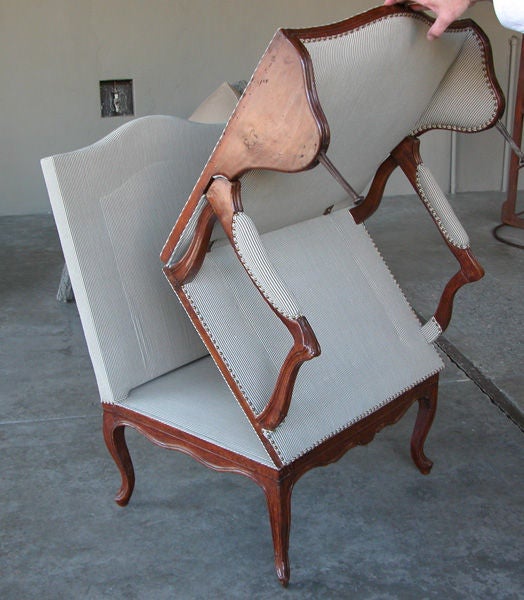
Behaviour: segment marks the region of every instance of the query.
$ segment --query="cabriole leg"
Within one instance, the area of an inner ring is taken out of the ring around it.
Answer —
[[[293,484],[289,479],[283,479],[285,480],[272,482],[264,487],[268,508],[273,540],[275,566],[279,580],[284,587],[287,587],[290,576],[290,570],[288,553],[291,515],[291,495]]]
[[[428,396],[419,399],[419,408],[411,440],[411,457],[422,474],[428,474],[431,470],[433,463],[424,453],[424,444],[434,419],[437,406],[437,400],[438,388],[436,384],[427,395]]]
[[[133,465],[127,446],[125,438],[125,426],[119,422],[111,412],[104,410],[103,423],[103,432],[106,445],[116,464],[121,474],[122,481],[121,486],[115,498],[116,503],[122,506],[127,506],[134,488],[135,480]]]

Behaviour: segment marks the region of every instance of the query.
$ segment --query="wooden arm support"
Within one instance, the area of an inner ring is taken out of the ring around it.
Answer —
[[[305,317],[301,316],[296,319],[286,319],[277,313],[292,335],[294,343],[282,365],[271,397],[264,410],[258,415],[257,420],[262,427],[267,430],[273,430],[283,421],[287,414],[291,401],[295,382],[301,365],[306,361],[320,355],[321,349],[313,330]]]
[[[184,254],[179,261],[164,268],[165,275],[179,295],[183,284],[188,281],[198,272],[205,258],[214,224],[218,218],[241,263],[266,302],[292,335],[293,345],[281,366],[273,392],[264,410],[254,418],[263,429],[274,430],[287,415],[297,375],[302,363],[320,354],[320,347],[313,330],[305,317],[299,313],[292,297],[282,284],[273,295],[271,289],[273,281],[261,281],[253,275],[251,267],[240,253],[234,230],[234,217],[243,211],[240,195],[240,181],[231,182],[227,178],[218,176],[213,179],[206,193],[207,202],[198,219],[194,234]],[[192,312],[190,305],[181,298],[187,310]],[[230,386],[236,389],[234,382],[230,381]],[[267,269],[273,269],[268,262]],[[285,310],[289,306],[294,310]]]
[[[231,182],[224,177],[216,177],[207,192],[207,197],[246,271],[269,306],[290,332],[293,338],[293,345],[282,365],[272,394],[266,407],[257,417],[257,422],[265,429],[271,430],[276,428],[283,420],[287,414],[291,400],[294,386],[299,369],[302,364],[320,354],[320,347],[312,328],[304,316],[297,314],[289,314],[282,310],[267,291],[269,286],[254,278],[250,266],[240,254],[233,227],[234,215],[243,211],[240,195],[240,181]]]
[[[447,235],[439,220],[424,198],[417,176],[418,169],[423,163],[419,150],[420,142],[418,138],[408,136],[393,151],[391,155],[403,171],[428,210],[448,247],[460,265],[460,270],[449,280],[444,289],[434,316],[442,331],[447,328],[451,319],[455,294],[464,285],[481,279],[484,274],[484,270],[468,247],[460,247]]]
[[[368,194],[363,202],[351,210],[352,215],[357,223],[361,223],[375,212],[380,204],[387,180],[396,167],[400,166],[420,198],[436,224],[444,240],[460,265],[460,269],[447,283],[441,295],[437,309],[433,317],[443,332],[447,328],[451,319],[454,298],[457,292],[463,285],[479,280],[484,274],[484,270],[470,250],[469,243],[457,243],[447,232],[438,215],[431,205],[429,199],[424,197],[425,193],[421,186],[419,179],[419,168],[423,163],[419,151],[420,142],[418,138],[409,135],[392,151],[390,155],[380,166],[370,187]]]

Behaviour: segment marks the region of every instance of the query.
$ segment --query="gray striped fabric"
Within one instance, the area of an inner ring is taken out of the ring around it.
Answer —
[[[257,286],[264,296],[277,311],[287,318],[298,318],[301,314],[298,304],[288,291],[283,281],[270,262],[257,230],[252,221],[244,212],[234,214],[232,228],[235,247],[242,263]]]
[[[123,406],[143,415],[150,417],[224,448],[240,454],[265,465],[275,467],[261,441],[242,410],[232,397],[231,393],[210,357],[205,357],[136,388],[131,391]]]
[[[166,265],[170,267],[176,264],[183,256],[187,250],[196,230],[199,219],[207,203],[207,199],[205,195],[200,198],[194,211],[191,215],[186,226],[183,231]]]
[[[339,36],[325,39],[304,41],[312,60],[318,97],[331,129],[331,141],[327,153],[331,160],[358,193],[362,192],[387,154],[415,127],[449,69],[461,51],[466,33],[448,33],[434,43],[428,43],[426,37],[427,25],[416,16],[410,17],[393,15]]]
[[[434,342],[442,333],[442,328],[434,317],[427,321],[421,329],[422,334],[428,343]]]
[[[273,312],[252,282],[230,245],[214,245],[211,252],[207,254],[202,267],[193,280],[183,286],[184,292],[192,304],[220,356],[255,414],[259,414],[265,407],[271,395],[281,366],[293,343],[292,338],[287,329]]]
[[[44,159],[42,164],[56,221],[100,392],[102,403],[120,403],[126,407],[268,466],[274,465],[260,439],[224,382],[162,273],[159,252],[221,130],[221,126],[200,125],[171,117],[154,116],[131,121],[97,144],[75,152]]]
[[[122,401],[132,388],[202,356],[206,351],[162,274],[159,253],[221,130],[221,126],[203,125],[171,117],[154,116],[131,121],[97,143],[81,150],[44,159],[42,165],[57,226],[71,279],[102,401],[110,403]]]
[[[447,199],[430,171],[423,163],[417,167],[417,188],[423,201],[434,218],[437,225],[448,242],[457,247],[464,249],[470,246],[469,238],[461,223],[460,223]]]
[[[493,97],[485,79],[479,79],[478,72],[483,72],[482,56],[476,39],[466,31],[448,32],[442,38],[430,44],[426,39],[427,25],[419,17],[395,15],[337,37],[303,41],[312,59],[316,86],[320,101],[331,128],[331,141],[328,150],[328,156],[357,193],[362,193],[385,157],[405,136],[431,121],[434,127],[448,121],[461,129],[471,128],[474,119],[478,128],[493,111]],[[249,172],[242,177],[242,201],[245,213],[250,216],[261,233],[321,215],[328,206],[341,206],[350,202],[343,190],[323,168],[317,168],[290,177],[285,173]],[[469,111],[469,103],[454,100],[456,92],[462,95],[461,77],[470,68],[473,75],[463,79],[473,86],[475,101],[481,104],[476,110]],[[457,113],[457,104],[467,108]]]
[[[262,235],[262,241],[270,259],[291,292],[299,301],[319,340],[322,350],[321,356],[305,363],[300,370],[288,416],[277,429],[265,434],[284,462],[288,463],[339,431],[374,411],[441,368],[442,362],[433,347],[426,342],[419,323],[363,226],[356,226],[348,211],[343,210]],[[198,276],[184,288],[238,385],[257,414],[264,408],[272,392],[280,366],[292,342],[291,337],[254,287],[230,247],[226,245],[212,248]]]
[[[248,214],[255,224],[259,232],[263,233],[293,224],[300,220],[304,220],[318,216],[331,206],[344,207],[353,203],[342,188],[324,168],[316,168],[315,169],[293,174],[255,170],[247,172],[241,179],[241,193],[243,209]]]
[[[430,103],[422,115],[414,129],[414,133],[430,128],[454,129],[459,131],[470,132],[482,130],[494,119],[497,108],[497,101],[489,83],[483,63],[484,58],[482,46],[474,33],[469,33],[458,57],[446,75]]]

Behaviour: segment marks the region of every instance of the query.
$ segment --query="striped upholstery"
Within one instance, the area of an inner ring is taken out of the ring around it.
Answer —
[[[127,398],[122,404],[126,408],[176,428],[273,468],[274,464],[241,408],[233,399],[230,391],[218,372],[209,355],[131,390]]]
[[[442,328],[434,316],[422,326],[421,331],[422,334],[428,343],[431,343],[437,339],[442,333]]]
[[[275,466],[261,441],[212,362],[186,314],[176,299],[162,273],[158,253],[168,233],[221,131],[222,126],[202,125],[167,116],[150,116],[129,122],[99,142],[81,150],[44,159],[42,165],[54,214],[98,385],[102,402],[119,404],[135,412],[152,418],[268,466]]]
[[[167,266],[174,264],[181,259],[188,248],[192,238],[195,233],[198,221],[203,211],[207,204],[207,200],[205,196],[202,196],[199,201],[197,206],[191,216],[180,238],[179,242],[174,249]]]
[[[203,265],[196,276],[183,286],[184,292],[198,315],[212,343],[254,412],[258,414],[263,410],[274,388],[280,366],[291,346],[291,336],[283,324],[274,314],[255,287],[231,247],[225,244],[213,246],[212,252],[207,254]]]
[[[332,205],[339,207],[349,206],[349,201],[345,192],[324,168],[318,168],[311,170],[293,174],[256,170],[250,171],[241,177],[241,191],[244,210],[252,219],[260,233],[270,231],[293,224],[300,220],[304,220],[316,217]],[[291,199],[300,199],[292,202]],[[300,218],[296,217],[299,212]]]
[[[274,309],[287,318],[298,318],[302,314],[297,302],[289,292],[279,275],[272,266],[258,232],[251,219],[243,212],[239,212],[234,215],[232,228],[234,244],[240,260],[257,286]]]
[[[77,151],[43,159],[42,165],[54,214],[98,384],[102,402],[112,403],[124,400],[132,388],[202,356],[206,351],[179,304],[173,301],[172,291],[163,276],[158,253],[221,131],[221,126],[203,125],[171,117],[155,116],[131,121],[97,143]]]
[[[429,45],[426,38],[427,24],[415,17],[402,17],[395,15],[374,22],[340,36],[304,41],[312,60],[318,97],[331,129],[331,139],[328,151],[328,156],[358,193],[362,192],[387,154],[416,126],[421,114],[425,110],[451,65],[458,55],[465,38],[464,34],[446,34],[446,38]]]
[[[488,80],[484,61],[485,57],[483,47],[479,42],[475,33],[469,32],[466,36],[459,55],[445,76],[431,101],[419,119],[413,133],[435,128],[446,129],[467,132],[481,131],[493,123],[498,107],[498,103],[491,85]],[[445,35],[461,35],[449,33]]]
[[[262,235],[262,240],[271,262],[301,306],[320,342],[323,354],[301,367],[288,416],[274,431],[265,433],[284,463],[288,463],[333,434],[365,416],[440,369],[442,362],[433,347],[427,343],[420,325],[362,225],[357,226],[346,209]],[[224,245],[213,246],[197,276],[183,287],[226,365],[255,413],[261,413],[274,387],[280,366],[292,343],[291,336],[256,290],[230,246]]]
[[[441,232],[449,243],[459,248],[467,248],[470,246],[469,237],[462,225],[456,216],[448,201],[429,169],[424,164],[420,164],[417,170],[417,188],[421,198],[433,216]]]
[[[494,119],[498,106],[492,86],[487,79],[483,47],[476,33],[470,29],[449,30],[438,40],[428,43],[426,37],[428,22],[418,15],[395,13],[342,35],[302,40],[312,62],[317,93],[331,130],[328,156],[358,194],[362,193],[385,157],[406,135],[433,128],[454,129],[458,131],[475,131],[483,129]],[[321,168],[292,175],[249,170],[242,178],[242,200],[244,209],[262,233],[322,214],[327,207],[348,205],[347,193]]]

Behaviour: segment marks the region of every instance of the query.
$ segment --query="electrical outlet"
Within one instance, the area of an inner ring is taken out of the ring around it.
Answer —
[[[100,89],[101,117],[107,117],[134,115],[133,88],[133,79],[127,79],[125,80],[108,80],[100,81]]]

